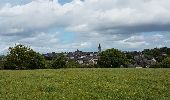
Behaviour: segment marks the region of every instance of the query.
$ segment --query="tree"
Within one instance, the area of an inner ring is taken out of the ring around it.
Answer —
[[[64,55],[63,54],[59,54],[61,55],[58,55],[53,59],[52,64],[52,68],[57,69],[58,68],[62,68],[66,67],[66,60]]]
[[[170,57],[165,58],[160,64],[160,67],[163,68],[170,68]]]
[[[4,60],[5,56],[3,55],[1,55],[0,58],[0,69],[4,69]]]
[[[126,66],[128,61],[126,57],[122,52],[118,50],[113,48],[114,49],[109,49],[100,53],[99,55],[100,57],[98,63],[99,66],[106,68],[119,68],[121,65]]]
[[[45,68],[45,60],[43,56],[41,54],[37,53],[28,47],[27,47],[23,45],[19,44],[19,45],[14,46],[16,47],[11,47],[9,48],[9,52],[7,56],[4,64],[4,68],[7,69],[41,69]]]
[[[66,67],[69,68],[81,68],[82,65],[81,65],[77,62],[73,60],[68,60],[67,64],[66,62]]]

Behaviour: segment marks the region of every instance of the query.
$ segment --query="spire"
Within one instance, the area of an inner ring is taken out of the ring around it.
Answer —
[[[101,51],[101,46],[99,42],[98,50],[99,54]]]
[[[100,42],[99,44],[99,48],[101,48]]]

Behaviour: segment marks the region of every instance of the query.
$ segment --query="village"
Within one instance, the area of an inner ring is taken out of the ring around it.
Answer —
[[[128,62],[127,66],[122,66],[120,67],[133,68],[149,68],[154,65],[158,62],[156,58],[159,58],[157,57],[153,57],[155,56],[146,55],[144,52],[140,51],[142,52],[133,51],[129,52],[125,51],[126,52],[123,52],[128,59],[129,59],[129,64]],[[100,44],[99,43],[98,50],[97,52],[84,52],[77,49],[75,52],[65,52],[63,53],[65,56],[67,61],[70,61],[71,60],[76,62],[80,64],[81,65],[96,65],[98,61],[100,58],[99,54],[102,52],[102,48]],[[58,53],[53,52],[51,53],[43,54],[44,57],[50,60],[53,57],[58,55],[62,53]],[[161,57],[165,57],[168,55],[164,52],[162,52]],[[128,56],[130,55],[131,57]],[[159,56],[161,55],[156,55]],[[148,57],[149,56],[151,57]]]

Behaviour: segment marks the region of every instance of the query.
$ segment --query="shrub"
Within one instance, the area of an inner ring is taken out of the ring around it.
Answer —
[[[4,66],[2,61],[0,61],[0,70],[5,68],[4,67]]]
[[[81,65],[77,62],[73,60],[70,60],[66,63],[66,67],[69,68],[81,68]]]
[[[61,55],[57,55],[54,59],[53,57],[52,64],[52,68],[56,69],[61,68],[65,68],[66,66],[66,59],[64,55],[63,54],[59,54]]]

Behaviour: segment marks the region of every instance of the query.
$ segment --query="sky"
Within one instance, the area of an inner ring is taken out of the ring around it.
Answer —
[[[0,54],[5,54],[8,52],[8,48],[17,44],[23,44],[29,46],[36,51],[41,53],[54,52],[69,52],[77,50],[77,49],[85,51],[97,51],[98,44],[100,43],[103,51],[110,48],[116,48],[121,50],[126,51],[142,50],[148,48],[163,47],[165,46],[170,47],[170,0],[0,0]]]

